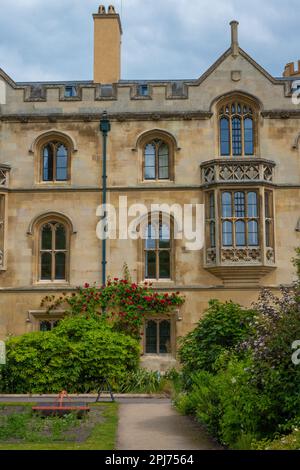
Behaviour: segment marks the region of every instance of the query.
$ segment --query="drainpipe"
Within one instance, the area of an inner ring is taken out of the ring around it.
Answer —
[[[107,142],[108,134],[111,129],[111,125],[106,111],[104,111],[102,117],[100,121],[100,130],[102,133],[103,138],[102,141],[102,200],[102,204],[107,204]],[[106,267],[107,263],[106,254],[106,240],[103,236],[102,245],[102,285],[106,285]],[[107,216],[107,212],[105,210],[103,224],[104,226],[106,221]]]

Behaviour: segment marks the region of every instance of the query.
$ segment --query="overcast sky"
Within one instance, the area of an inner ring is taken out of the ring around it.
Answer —
[[[155,79],[198,78],[230,45],[230,31],[228,23],[233,19],[240,21],[239,32],[240,46],[273,75],[281,77],[285,63],[300,59],[300,0],[121,0],[114,0],[114,5],[122,15],[123,34],[122,47],[122,79]],[[92,13],[96,13],[100,3],[108,5],[106,1],[84,0],[0,0],[0,67],[16,81],[63,80],[92,80],[93,38],[93,26]]]

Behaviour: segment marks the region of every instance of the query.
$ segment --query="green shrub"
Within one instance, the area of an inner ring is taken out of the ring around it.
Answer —
[[[212,372],[214,364],[220,354],[225,350],[231,350],[250,335],[252,330],[251,324],[254,315],[254,311],[242,308],[241,306],[232,302],[221,303],[217,300],[213,300],[209,302],[209,307],[203,319],[200,320],[197,327],[185,337],[181,341],[179,352],[179,356],[183,366],[183,372],[187,377],[195,371],[200,370],[206,370]]]
[[[234,448],[243,448],[245,443],[262,437],[261,429],[267,422],[271,404],[267,397],[262,394],[251,383],[250,367],[252,363],[250,358],[245,358],[241,360],[233,355],[224,368],[219,370],[217,374],[204,371],[199,371],[191,376],[192,387],[187,392],[179,394],[175,401],[176,407],[181,413],[194,415],[221,443]]]
[[[292,343],[300,338],[300,289],[297,283],[291,288],[282,287],[279,298],[264,288],[253,311],[247,311],[232,303],[224,304],[214,301],[210,305],[207,316],[199,322],[197,328],[182,341],[180,356],[183,363],[184,381],[183,391],[177,396],[176,403],[179,411],[196,416],[221,442],[235,449],[248,449],[256,445],[259,448],[292,448],[299,439],[300,393],[300,367],[292,362]],[[290,432],[289,436],[281,436]]]
[[[96,390],[102,376],[106,377],[115,388],[128,372],[136,369],[139,363],[140,347],[138,342],[132,338],[121,333],[112,331],[112,327],[103,319],[87,319],[83,317],[75,317],[62,320],[57,327],[50,332],[37,332],[10,339],[7,343],[7,365],[3,367],[1,385],[3,391],[10,393],[57,393],[64,389],[71,393]]]

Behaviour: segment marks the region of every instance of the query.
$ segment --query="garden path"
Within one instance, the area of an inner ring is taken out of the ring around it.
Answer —
[[[147,401],[141,402],[132,400],[126,403],[120,403],[119,408],[119,421],[117,445],[117,450],[217,450],[221,447],[196,423],[188,417],[179,415],[171,405],[171,401],[167,399],[148,399]]]

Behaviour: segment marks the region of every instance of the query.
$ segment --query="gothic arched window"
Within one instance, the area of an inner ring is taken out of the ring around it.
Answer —
[[[69,151],[67,147],[62,142],[51,141],[42,147],[42,180],[46,182],[61,181],[67,181],[69,178],[68,172],[69,160]]]
[[[255,154],[255,112],[253,106],[246,103],[238,99],[229,100],[219,108],[219,125],[220,155],[223,156],[250,156]]]
[[[170,221],[165,221],[161,213],[160,215],[151,220],[150,215],[149,217],[147,226],[145,228],[144,252],[145,260],[145,264],[144,275],[145,279],[151,279],[158,280],[171,278],[172,241]]]
[[[144,180],[166,180],[170,179],[170,150],[168,144],[162,140],[158,139],[155,139],[147,143],[144,147]]]
[[[52,282],[57,281],[67,281],[67,264],[69,256],[69,231],[65,224],[55,221],[50,221],[45,223],[40,227],[39,234],[39,280]]]

